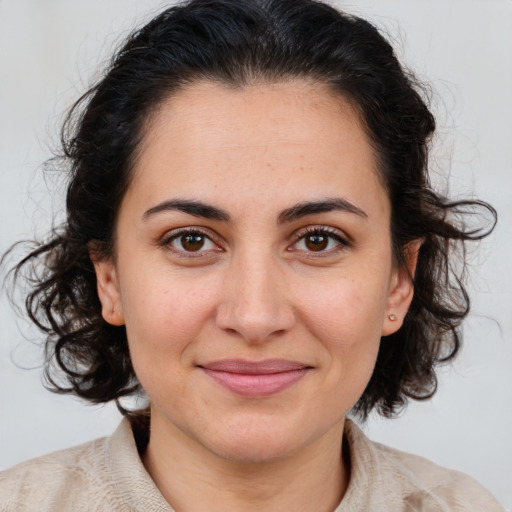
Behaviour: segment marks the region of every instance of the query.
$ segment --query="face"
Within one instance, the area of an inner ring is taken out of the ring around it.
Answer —
[[[398,329],[412,297],[411,282],[393,264],[390,233],[390,202],[379,178],[375,157],[355,111],[350,104],[316,85],[291,82],[234,89],[208,82],[191,85],[164,103],[149,123],[134,170],[134,178],[121,204],[117,226],[115,259],[95,262],[104,318],[113,325],[125,324],[134,370],[152,405],[152,428],[183,439],[224,459],[250,462],[282,458],[331,435],[339,436],[344,416],[360,397],[372,374],[381,337]]]

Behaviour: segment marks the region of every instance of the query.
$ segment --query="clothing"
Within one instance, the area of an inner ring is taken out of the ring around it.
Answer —
[[[20,464],[0,474],[0,512],[112,512],[117,511],[174,512],[157,488],[141,462],[129,421],[125,418],[113,435]],[[342,501],[334,512],[453,512],[496,512],[504,510],[485,489],[467,475],[442,468],[423,458],[401,452],[370,441],[354,423],[347,419],[345,423],[345,438],[350,452],[351,474],[348,489]]]

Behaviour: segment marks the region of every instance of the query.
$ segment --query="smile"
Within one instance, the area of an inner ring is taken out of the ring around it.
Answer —
[[[285,360],[268,360],[260,362],[252,362],[241,360],[225,360],[199,366],[204,373],[226,389],[241,396],[254,398],[271,395],[284,390],[299,381],[312,368],[304,364]]]

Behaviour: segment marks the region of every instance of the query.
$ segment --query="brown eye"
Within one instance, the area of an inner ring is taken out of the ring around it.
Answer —
[[[331,227],[319,227],[310,229],[298,237],[296,243],[291,246],[289,250],[295,250],[311,254],[312,255],[316,253],[319,256],[336,254],[350,246],[350,243]]]
[[[182,231],[170,236],[166,239],[164,239],[163,244],[171,248],[176,252],[191,255],[195,253],[199,256],[212,251],[218,250],[218,248],[208,235],[199,231],[191,230],[184,230]]]
[[[306,236],[304,240],[305,245],[309,251],[322,251],[326,249],[329,243],[329,237],[325,235],[321,234],[312,234]]]
[[[205,243],[205,236],[199,233],[190,233],[182,236],[179,239],[184,250],[192,252],[198,251],[204,247]]]

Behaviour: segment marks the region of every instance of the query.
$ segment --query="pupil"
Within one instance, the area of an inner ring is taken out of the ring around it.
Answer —
[[[309,235],[306,240],[306,245],[310,250],[315,251],[319,251],[323,250],[327,247],[328,243],[328,237],[323,235]]]
[[[204,243],[204,236],[200,234],[187,234],[182,237],[182,247],[188,251],[197,251],[203,247]]]

